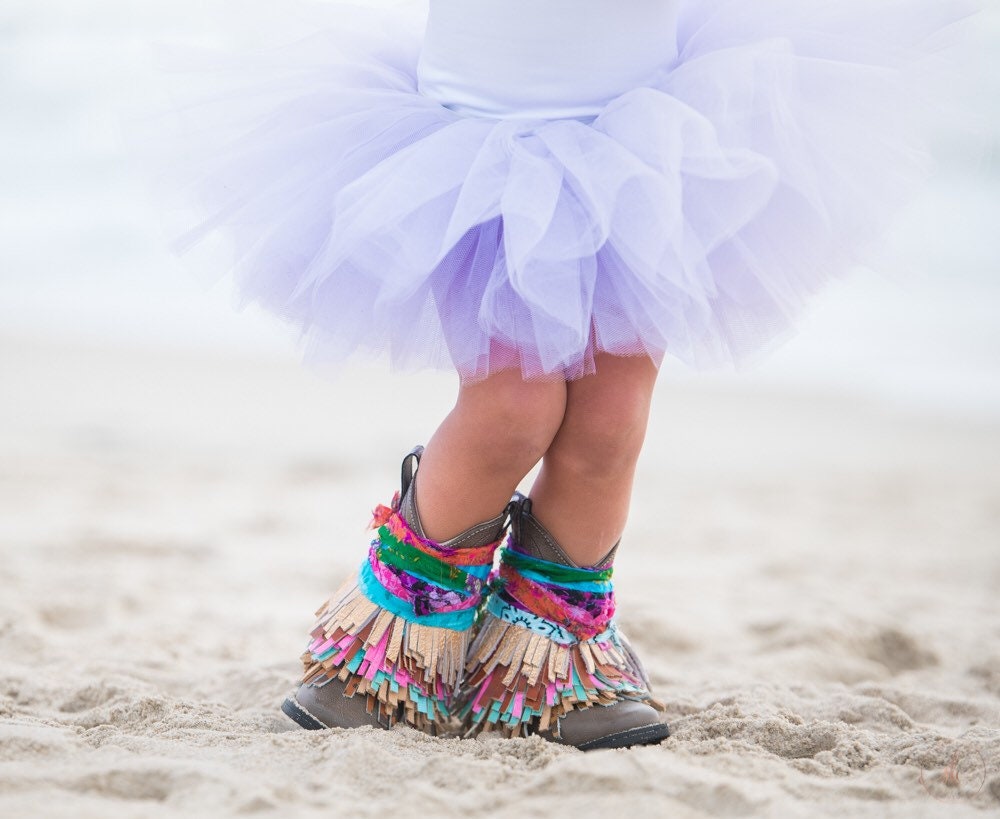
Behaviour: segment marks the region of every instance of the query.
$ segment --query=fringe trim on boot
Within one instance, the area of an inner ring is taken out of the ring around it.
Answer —
[[[304,684],[321,686],[334,679],[346,683],[345,696],[366,696],[368,712],[388,727],[400,722],[430,732],[450,718],[455,695],[463,681],[465,659],[472,639],[474,621],[497,543],[477,550],[434,550],[435,544],[416,535],[396,510],[379,506],[372,526],[379,531],[360,570],[319,609],[307,651],[303,654]]]
[[[663,706],[651,697],[644,672],[622,632],[612,623],[600,634],[588,640],[579,640],[558,624],[516,608],[494,595],[470,651],[466,671],[467,685],[460,714],[470,726],[468,734],[497,730],[508,736],[525,736],[540,731],[552,731],[558,735],[558,719],[575,709],[612,705],[619,699],[635,699],[645,701],[662,711]]]

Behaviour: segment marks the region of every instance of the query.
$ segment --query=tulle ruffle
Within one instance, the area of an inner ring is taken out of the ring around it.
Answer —
[[[173,150],[183,159],[169,174],[200,214],[177,244],[183,250],[218,232],[229,240],[239,293],[301,327],[310,358],[336,361],[359,351],[385,353],[400,367],[454,367],[466,381],[518,366],[526,378],[554,375],[573,378],[592,371],[595,353],[676,357],[697,366],[744,361],[786,334],[813,293],[860,261],[928,173],[927,113],[939,111],[962,20],[972,8],[960,0],[772,0],[686,0],[678,28],[679,54],[648,87],[634,88],[611,102],[594,120],[496,120],[464,116],[418,94],[415,74],[422,27],[393,20],[353,25],[342,11],[337,26],[295,47],[232,63],[240,88],[180,112],[188,128]]]

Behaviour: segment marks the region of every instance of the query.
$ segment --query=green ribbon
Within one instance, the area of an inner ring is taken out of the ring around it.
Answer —
[[[470,585],[470,574],[457,567],[451,566],[397,539],[385,525],[379,528],[380,543],[376,548],[376,556],[382,563],[409,573],[414,573],[443,588],[470,593],[482,583],[478,578],[471,578],[475,582]]]
[[[502,561],[518,570],[527,570],[543,576],[548,580],[554,583],[568,583],[606,581],[611,579],[613,572],[613,568],[601,569],[590,569],[567,566],[535,558],[504,548],[502,555]]]

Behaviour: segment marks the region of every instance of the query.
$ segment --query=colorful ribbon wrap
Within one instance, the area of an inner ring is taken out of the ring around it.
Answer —
[[[398,512],[398,496],[392,507],[380,506],[375,510],[371,527],[376,533],[359,571],[319,609],[309,645],[302,659],[305,665],[304,684],[322,686],[335,678],[346,683],[345,696],[366,695],[370,714],[378,710],[379,720],[388,726],[401,721],[424,731],[450,717],[453,699],[462,681],[464,663],[499,541],[480,547],[451,548],[419,536]]]
[[[658,705],[650,696],[644,671],[614,620],[615,606],[611,568],[581,568],[543,560],[518,551],[512,541],[501,553],[500,568],[493,576],[492,591],[476,638],[470,649],[461,714],[471,724],[470,732],[498,729],[507,735],[525,735],[538,731],[558,731],[558,719],[573,709],[612,704],[622,698],[640,699]]]

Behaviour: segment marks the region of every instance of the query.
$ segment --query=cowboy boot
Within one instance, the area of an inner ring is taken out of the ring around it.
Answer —
[[[418,446],[403,460],[400,492],[393,499],[392,507],[378,506],[371,527],[376,533],[362,567],[320,608],[307,651],[301,656],[306,670],[297,692],[283,702],[282,711],[306,730],[374,726],[389,728],[400,722],[429,733],[438,733],[451,717],[453,697],[462,681],[464,663],[495,552],[506,530],[509,509],[441,544],[426,538],[416,506],[414,469],[424,449]]]
[[[648,678],[637,656],[613,618],[615,607],[611,576],[617,545],[596,567],[578,567],[531,513],[531,500],[521,497],[512,512],[510,540],[501,553],[500,568],[477,635],[470,650],[461,714],[473,733],[498,729],[507,736],[538,734],[553,741],[586,750],[659,743],[669,735],[669,729],[656,712],[664,707],[650,696]]]

